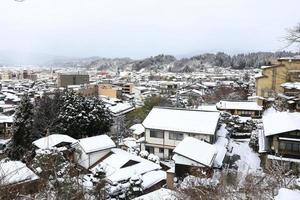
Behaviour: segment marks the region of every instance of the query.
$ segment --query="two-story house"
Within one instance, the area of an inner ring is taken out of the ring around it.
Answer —
[[[265,141],[259,143],[264,146],[265,146],[264,150],[270,154],[274,156],[289,158],[300,158],[300,113],[294,112],[295,113],[285,112],[277,112],[275,113],[271,113],[263,116],[264,135]]]
[[[150,153],[153,153],[163,159],[170,159],[172,155],[173,149],[186,137],[194,137],[198,139],[203,140],[211,144],[215,142],[216,132],[220,114],[217,112],[208,111],[192,110],[181,109],[175,108],[170,108],[154,107],[143,122],[142,124],[145,128],[145,142],[142,146],[142,150],[146,150]]]

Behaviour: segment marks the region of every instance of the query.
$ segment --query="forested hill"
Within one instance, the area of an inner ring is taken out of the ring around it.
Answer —
[[[137,71],[142,70],[153,70],[177,72],[192,72],[200,70],[207,67],[214,67],[214,66],[238,69],[253,68],[258,68],[261,66],[270,64],[270,62],[280,57],[295,56],[297,53],[282,51],[280,52],[257,52],[242,54],[230,55],[222,52],[216,53],[206,53],[197,55],[192,57],[179,59],[172,55],[166,55],[162,54],[142,59],[118,58],[104,58],[100,57],[78,58],[73,58],[55,59],[47,60],[47,62],[39,65],[63,67],[88,68],[96,68],[99,70],[115,70],[119,69],[124,70],[124,69]],[[1,52],[0,55],[0,66],[6,62],[1,62]]]

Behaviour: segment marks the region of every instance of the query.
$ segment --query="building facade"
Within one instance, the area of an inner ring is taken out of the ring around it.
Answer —
[[[260,96],[266,98],[270,97],[274,97],[276,94],[281,93],[283,92],[283,88],[281,86],[283,83],[290,82],[300,81],[300,58],[298,55],[297,57],[293,57],[283,58],[278,59],[276,63],[270,66],[264,66],[260,69],[262,69],[262,73],[261,74],[256,76],[256,92],[257,96]]]
[[[85,84],[89,83],[89,75],[87,74],[73,73],[71,74],[58,74],[57,83],[58,87],[66,87],[70,85],[78,85]]]
[[[170,159],[172,155],[174,149],[184,138],[189,137],[193,137],[205,141],[209,143],[214,143],[215,139],[217,126],[219,118],[219,112],[213,112],[193,110],[187,110],[172,108],[153,108],[142,124],[145,128],[145,142],[142,146],[142,150],[146,150],[150,153],[152,153],[158,156],[163,159]]]

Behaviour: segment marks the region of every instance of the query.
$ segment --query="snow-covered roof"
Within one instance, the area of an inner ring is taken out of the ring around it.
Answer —
[[[293,190],[285,188],[280,188],[278,194],[274,199],[277,200],[299,200],[300,198],[300,191],[298,190]]]
[[[166,172],[161,170],[154,170],[156,171],[151,171],[147,173],[145,173],[142,177],[143,182],[142,183],[142,187],[145,189],[147,189],[164,180],[166,180],[167,176]]]
[[[47,136],[34,141],[33,144],[40,149],[47,149],[52,148],[62,143],[67,143],[72,144],[76,142],[77,142],[77,140],[67,135],[59,134],[53,134],[48,136]]]
[[[296,130],[300,130],[300,113],[296,112],[295,113],[283,112],[275,112],[269,114],[263,115],[263,119],[264,131],[265,136],[268,136],[282,133]]]
[[[233,110],[248,110],[261,111],[262,109],[263,108],[256,103],[257,102],[249,101],[220,101],[220,102],[216,104],[216,105],[218,109]]]
[[[106,174],[106,178],[112,182],[117,182],[125,180],[127,180],[134,175],[142,175],[148,172],[161,169],[160,165],[157,164],[153,162],[132,154],[121,149],[116,148],[111,150],[112,154],[106,158],[100,163],[93,168],[92,167],[92,172],[96,172],[100,169],[104,170]],[[131,162],[131,164],[128,164],[129,162]],[[124,167],[127,164],[129,165]]]
[[[105,135],[98,135],[100,136],[96,136],[80,139],[79,139],[77,144],[78,144],[81,146],[85,153],[91,153],[93,152],[102,150],[106,149],[113,148],[116,146],[114,142],[113,142],[109,136]]]
[[[0,115],[0,123],[13,123],[13,116]]]
[[[141,124],[135,124],[133,125],[132,125],[129,129],[133,131],[133,134],[138,135],[139,135],[145,132],[145,129],[143,125]]]
[[[207,111],[218,111],[215,104],[213,105],[201,105],[197,108],[198,110]]]
[[[177,145],[173,152],[174,153],[201,164],[207,166],[211,167],[216,156],[217,152],[217,150],[215,146],[205,142],[192,137],[187,137]],[[176,156],[172,158],[174,159],[176,164]]]
[[[169,108],[164,108],[154,107],[151,111],[146,118],[142,123],[145,128],[154,129],[164,130],[175,131],[190,133],[196,133],[203,134],[214,135],[215,131],[219,118],[219,112],[211,112],[195,110],[189,110]]]
[[[115,105],[109,106],[108,108],[113,115],[116,116],[120,115],[125,114],[135,109],[134,108],[130,103],[118,103]]]
[[[300,82],[288,82],[281,84],[281,88],[282,87],[286,89],[295,89],[300,90]]]
[[[278,59],[279,61],[284,60],[300,60],[300,55],[294,55],[296,56],[286,57],[282,57]]]
[[[0,185],[4,185],[15,184],[17,183],[30,181],[35,180],[40,178],[23,163],[20,161],[10,161],[4,162],[6,161],[1,161],[0,164]]]
[[[173,191],[169,189],[161,188],[159,189],[144,195],[138,197],[133,200],[175,200],[177,199],[174,191]]]

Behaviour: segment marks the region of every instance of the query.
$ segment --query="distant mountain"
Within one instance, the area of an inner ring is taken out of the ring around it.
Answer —
[[[94,68],[101,70],[112,70],[125,69],[138,71],[142,69],[147,71],[148,70],[178,72],[190,72],[202,70],[204,67],[213,66],[224,67],[237,69],[252,68],[257,68],[263,65],[269,65],[270,62],[280,57],[293,56],[297,55],[296,53],[281,51],[283,52],[257,52],[251,53],[230,55],[222,52],[214,53],[205,53],[187,58],[176,59],[173,55],[164,55],[162,54],[143,59],[135,60],[128,58],[107,58],[97,57],[79,58],[47,55],[45,54],[21,53],[9,52],[0,52],[0,66],[3,64],[23,65],[27,64],[46,65],[60,67],[71,67]]]

